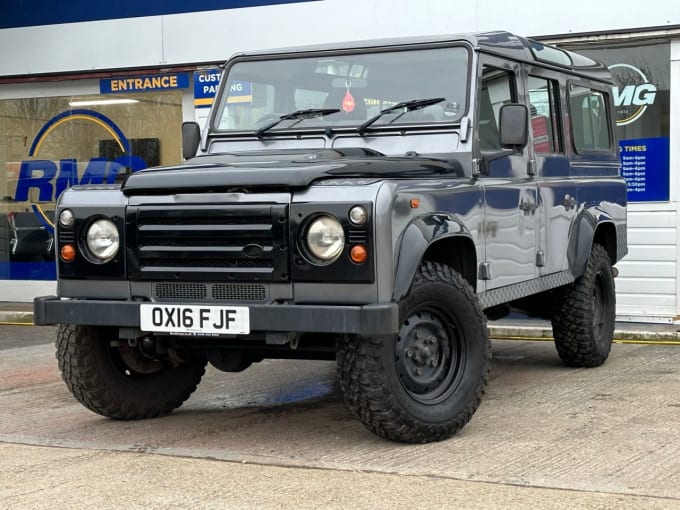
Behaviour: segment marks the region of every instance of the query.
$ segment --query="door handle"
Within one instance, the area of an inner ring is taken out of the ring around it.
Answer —
[[[519,206],[520,210],[524,211],[526,215],[527,214],[533,214],[534,212],[538,207],[537,203],[528,201],[526,201],[522,199]]]
[[[562,202],[562,204],[565,208],[567,210],[574,209],[577,205],[577,200],[568,194],[566,194]]]

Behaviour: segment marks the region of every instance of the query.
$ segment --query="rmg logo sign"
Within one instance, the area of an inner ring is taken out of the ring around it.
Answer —
[[[37,190],[38,194],[37,202],[55,202],[61,193],[68,187],[79,184],[113,184],[120,172],[127,167],[133,172],[145,168],[147,163],[138,156],[131,154],[129,141],[117,125],[111,120],[100,113],[91,110],[77,109],[63,112],[50,119],[40,130],[31,144],[28,156],[35,159],[22,160],[14,198],[14,202],[28,202],[31,189]],[[88,161],[81,176],[78,172],[78,161],[72,158],[59,160],[59,162],[38,158],[43,143],[53,131],[69,121],[86,121],[106,131],[119,147],[123,155],[113,161],[109,161],[103,158],[93,158]],[[53,221],[47,216],[39,204],[32,204],[34,212],[50,231],[53,227]]]
[[[646,75],[637,67],[627,64],[613,64],[609,68],[616,82],[625,85],[621,86],[618,85],[613,87],[613,97],[615,105],[617,109],[617,126],[623,126],[632,123],[641,117],[649,106],[653,104],[656,98],[657,88],[654,84],[650,83]]]

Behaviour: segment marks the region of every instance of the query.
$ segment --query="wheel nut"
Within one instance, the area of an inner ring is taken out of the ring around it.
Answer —
[[[418,367],[415,371],[417,375],[421,375],[422,373],[422,368]]]
[[[433,357],[432,359],[430,359],[429,364],[431,367],[435,367],[437,366],[437,362]]]
[[[413,356],[413,352],[411,350],[407,350],[405,353],[406,357],[411,358]]]

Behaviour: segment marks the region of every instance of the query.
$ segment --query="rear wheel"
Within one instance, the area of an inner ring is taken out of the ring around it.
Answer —
[[[615,324],[616,300],[614,278],[610,260],[605,248],[599,244],[593,244],[585,273],[558,295],[557,310],[552,318],[553,335],[557,352],[565,365],[577,367],[593,367],[601,365],[605,362],[611,349]]]
[[[419,267],[410,293],[399,304],[401,324],[397,337],[349,337],[342,340],[338,350],[338,367],[341,389],[352,411],[372,431],[381,437],[404,442],[421,443],[445,439],[454,434],[468,422],[478,406],[487,384],[490,361],[490,349],[485,320],[471,287],[461,276],[446,265],[428,262]]]
[[[87,408],[99,414],[112,418],[126,420],[149,418],[167,414],[182,404],[196,388],[205,371],[206,360],[200,358],[174,361],[147,356],[138,348],[133,348],[124,340],[118,341],[117,328],[65,325],[61,325],[58,330],[56,344],[57,350],[56,355],[61,375],[72,394]]]

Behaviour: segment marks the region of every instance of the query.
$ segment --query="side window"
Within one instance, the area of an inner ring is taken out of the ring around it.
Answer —
[[[482,70],[478,124],[478,135],[481,150],[494,150],[500,149],[499,126],[500,108],[505,104],[517,101],[514,84],[514,75],[507,71],[494,68],[485,65]]]
[[[569,93],[570,113],[572,138],[577,152],[590,151],[610,151],[612,147],[609,124],[607,114],[607,104],[605,96],[602,92],[597,91],[581,86],[571,85]]]
[[[528,83],[530,104],[530,126],[533,137],[533,148],[536,153],[549,153],[562,152],[561,132],[558,121],[559,117],[557,106],[559,98],[558,86],[555,81],[529,75]]]

